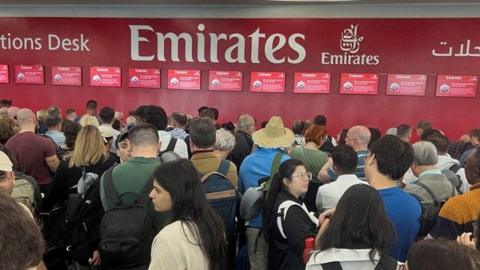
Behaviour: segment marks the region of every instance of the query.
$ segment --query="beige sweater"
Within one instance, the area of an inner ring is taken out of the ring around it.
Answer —
[[[151,262],[149,266],[149,270],[208,270],[208,261],[202,252],[197,240],[195,239],[191,230],[184,224],[180,221],[176,221],[163,228],[156,236],[152,244],[151,257]]]

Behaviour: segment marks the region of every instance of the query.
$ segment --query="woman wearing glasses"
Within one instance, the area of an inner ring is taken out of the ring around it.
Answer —
[[[312,177],[311,173],[307,171],[302,161],[291,159],[282,163],[278,171],[273,178],[270,187],[265,203],[263,222],[267,239],[269,244],[269,261],[268,269],[288,269],[292,270],[299,269],[305,269],[305,265],[303,261],[303,255],[305,239],[315,236],[318,222],[313,214],[309,213],[302,200],[301,195],[307,192],[310,181]]]
[[[327,154],[319,149],[324,143],[327,136],[327,130],[323,126],[312,124],[305,132],[305,139],[306,143],[305,145],[294,148],[290,154],[292,158],[300,160],[304,163],[307,170],[313,174],[313,178],[310,184],[304,200],[307,207],[310,211],[316,212],[321,209],[317,209],[315,203],[317,191],[321,184],[317,177],[320,170],[328,160]]]

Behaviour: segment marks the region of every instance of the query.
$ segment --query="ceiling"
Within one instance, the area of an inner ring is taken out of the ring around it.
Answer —
[[[480,0],[206,0],[208,1],[202,0],[0,0],[0,4],[7,5],[271,5],[294,4],[349,4],[374,4],[378,5],[387,4],[417,4],[421,5],[436,4],[434,5],[443,4],[468,5],[473,4],[480,4]]]

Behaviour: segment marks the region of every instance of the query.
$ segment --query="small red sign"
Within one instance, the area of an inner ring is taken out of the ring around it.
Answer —
[[[161,80],[160,69],[147,69],[129,68],[129,87],[136,88],[160,88],[161,84],[160,85]]]
[[[0,64],[0,83],[9,83],[9,78],[8,65],[4,64]]]
[[[121,67],[109,67],[95,66],[90,68],[90,86],[109,87],[121,87]]]
[[[376,95],[378,91],[378,74],[364,74],[346,73],[342,73],[341,76],[340,90],[340,94],[347,94],[370,95]]]
[[[201,74],[200,70],[168,70],[168,89],[173,89],[196,90],[201,90]]]
[[[15,83],[20,84],[44,84],[44,69],[42,65],[16,65],[15,68]]]
[[[424,96],[426,87],[427,77],[426,75],[418,74],[388,74],[386,95],[397,95],[404,96],[402,95],[411,96]]]
[[[443,97],[476,97],[477,93],[478,77],[469,75],[438,75],[437,79],[436,92],[436,96]]]
[[[330,73],[295,73],[294,86],[294,93],[330,93]]]
[[[242,72],[236,71],[209,71],[209,90],[235,91],[242,91]]]
[[[253,92],[278,93],[285,92],[285,72],[252,72],[251,74],[250,87],[250,91]]]
[[[52,66],[52,84],[55,85],[62,85],[81,86],[82,84],[82,76],[81,67],[67,66]]]

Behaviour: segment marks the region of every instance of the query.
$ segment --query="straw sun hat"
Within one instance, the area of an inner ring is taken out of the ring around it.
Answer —
[[[293,143],[294,139],[294,133],[289,129],[284,127],[281,117],[273,116],[269,121],[265,128],[259,130],[253,133],[252,138],[255,144],[261,147],[267,148],[271,148],[288,147]]]

